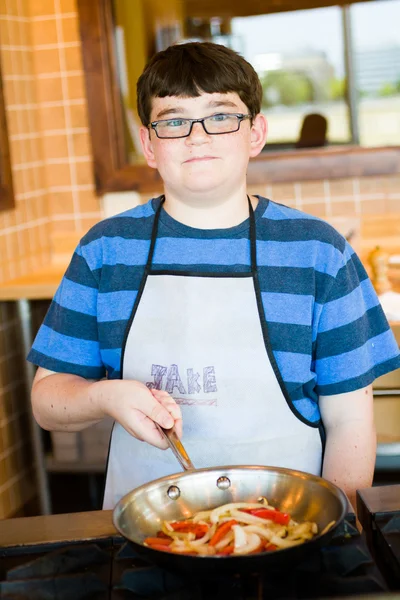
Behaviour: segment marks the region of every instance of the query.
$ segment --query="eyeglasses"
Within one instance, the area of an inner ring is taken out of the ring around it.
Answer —
[[[194,123],[201,123],[206,133],[212,135],[216,135],[235,132],[239,130],[242,121],[251,118],[251,114],[228,114],[220,113],[208,117],[197,119],[178,118],[155,121],[150,123],[147,128],[153,128],[158,138],[165,139],[170,139],[181,138],[190,136]]]

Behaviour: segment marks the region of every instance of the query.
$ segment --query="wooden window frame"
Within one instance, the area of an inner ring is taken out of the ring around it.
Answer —
[[[111,0],[77,0],[88,107],[88,114],[94,164],[94,172],[97,194],[102,195],[107,192],[134,190],[145,194],[162,190],[162,181],[157,170],[142,164],[130,164],[125,161],[125,146],[122,109],[118,85],[114,44],[112,7]],[[248,171],[248,184],[253,185],[280,182],[287,182],[393,174],[400,172],[400,147],[392,147],[366,148],[357,146],[329,147],[323,148],[264,153],[250,160]]]
[[[2,80],[1,65],[0,66],[0,211],[12,209],[15,204],[12,177],[11,162],[9,149],[7,123],[6,118],[5,105]]]

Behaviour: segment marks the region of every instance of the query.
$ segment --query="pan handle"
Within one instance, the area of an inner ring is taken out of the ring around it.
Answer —
[[[172,451],[184,470],[187,471],[194,470],[195,468],[188,455],[183,445],[179,439],[174,428],[169,429],[165,429],[160,426],[156,423],[157,427],[163,436],[167,441]]]

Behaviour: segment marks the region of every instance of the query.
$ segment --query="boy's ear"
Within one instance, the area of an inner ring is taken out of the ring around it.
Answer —
[[[141,146],[146,160],[149,167],[157,168],[151,139],[150,134],[151,133],[149,129],[143,126],[141,126],[139,130]]]
[[[250,157],[255,157],[261,152],[265,145],[267,139],[268,129],[268,123],[266,118],[263,114],[259,113],[253,120],[250,134]]]

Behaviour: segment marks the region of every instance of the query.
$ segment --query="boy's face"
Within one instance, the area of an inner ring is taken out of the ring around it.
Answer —
[[[148,165],[153,168],[157,168],[164,182],[165,190],[182,199],[189,195],[212,195],[214,192],[228,194],[244,185],[249,158],[257,156],[265,144],[267,132],[265,116],[259,114],[252,123],[249,119],[242,121],[237,132],[212,135],[206,133],[201,123],[194,123],[190,136],[176,139],[159,139],[154,131],[141,127],[141,142]],[[162,98],[152,98],[151,122],[163,119],[192,118],[196,119],[222,113],[248,114],[248,109],[235,92],[210,94],[204,93],[200,97],[192,98],[171,96]]]

